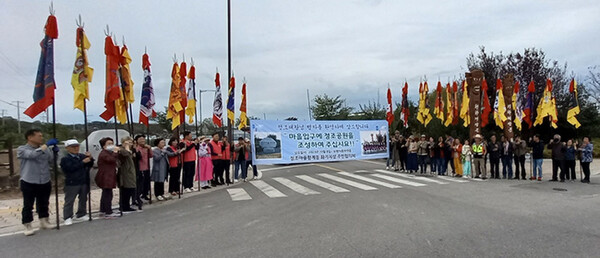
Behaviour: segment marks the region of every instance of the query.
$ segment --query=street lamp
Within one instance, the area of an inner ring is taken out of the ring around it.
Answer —
[[[199,113],[200,119],[199,117],[200,127],[200,135],[202,135],[202,126],[203,122],[202,113],[202,100],[201,102],[202,97],[202,93],[211,92],[216,92],[216,90],[215,89],[211,89],[205,90],[199,89],[199,96],[198,101]]]

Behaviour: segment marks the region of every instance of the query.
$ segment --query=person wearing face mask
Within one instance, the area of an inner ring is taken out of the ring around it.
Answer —
[[[109,137],[104,137],[99,142],[102,149],[98,157],[98,170],[95,179],[96,185],[103,190],[102,191],[100,202],[100,217],[110,218],[118,216],[113,213],[112,208],[113,190],[117,185],[117,173],[118,153],[120,148],[115,146],[113,139]]]
[[[49,164],[58,153],[57,140],[53,138],[44,144],[42,131],[38,129],[30,129],[25,133],[26,145],[19,146],[17,150],[17,157],[20,161],[20,187],[23,197],[22,222],[25,228],[24,234],[27,236],[35,234],[31,224],[33,220],[33,205],[36,204],[36,211],[39,217],[41,229],[50,229],[55,227],[49,223],[49,200],[52,187],[51,185],[50,176]]]
[[[199,138],[198,143],[198,151],[197,149],[198,160],[196,172],[196,181],[200,180],[200,189],[210,189],[209,183],[213,178],[213,162],[212,162],[210,149],[208,145],[210,138],[204,137],[204,136]]]
[[[118,180],[122,195],[120,197],[120,203],[121,211],[125,213],[137,211],[131,207],[130,200],[135,196],[136,192],[136,171],[133,159],[134,159],[133,140],[131,137],[125,137],[121,140],[122,144],[122,148],[118,150],[119,158]],[[136,197],[138,206],[138,210],[142,210],[142,203],[139,197]]]

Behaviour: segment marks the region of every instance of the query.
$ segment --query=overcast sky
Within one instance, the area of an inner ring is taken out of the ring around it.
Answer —
[[[440,78],[444,82],[466,71],[466,56],[483,45],[488,51],[510,53],[533,47],[544,49],[548,58],[568,63],[569,68],[583,79],[589,66],[600,64],[600,4],[596,1],[467,1],[304,0],[232,0],[232,65],[238,84],[236,88],[236,110],[238,114],[242,77],[247,79],[248,115],[269,119],[283,119],[293,115],[302,120],[308,120],[306,89],[310,90],[311,98],[318,94],[341,95],[352,106],[378,100],[385,102],[386,85],[391,84],[394,101],[400,103],[401,87],[405,79],[409,82],[409,98],[416,99],[420,77],[426,76],[432,85]],[[214,89],[214,77],[217,66],[222,77],[223,96],[226,100],[227,67],[226,0],[196,1],[103,1],[54,1],[60,36],[55,42],[55,74],[57,86],[57,121],[64,123],[83,123],[83,114],[72,109],[73,92],[70,82],[76,51],[75,43],[76,17],[81,13],[87,35],[92,45],[88,53],[90,65],[96,70],[90,89],[89,115],[92,121],[100,121],[99,114],[103,112],[105,81],[104,29],[107,23],[121,45],[123,35],[133,60],[131,67],[135,88],[134,120],[138,122],[139,104],[142,81],[141,57],[146,46],[152,63],[153,79],[158,111],[167,105],[173,54],[181,58],[184,53],[189,68],[190,57],[194,58],[197,74],[197,88]],[[0,100],[9,101],[24,100],[24,109],[32,103],[32,95],[44,26],[48,13],[49,1],[0,0]],[[202,95],[202,114],[204,118],[212,116],[213,92]],[[6,109],[9,116],[16,117],[17,109],[0,101],[0,108]],[[35,119],[44,120],[42,114]]]

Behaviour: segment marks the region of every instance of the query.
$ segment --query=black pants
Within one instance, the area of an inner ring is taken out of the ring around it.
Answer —
[[[193,179],[195,172],[195,162],[193,161],[183,162],[183,188],[185,189],[194,187],[193,186]]]
[[[404,154],[400,154],[399,163],[400,161],[400,167],[399,165],[400,170],[406,170],[406,165],[407,155],[406,153]]]
[[[34,184],[26,182],[22,180],[20,182],[20,188],[22,192],[23,198],[22,221],[23,224],[29,223],[33,221],[33,206],[35,202],[36,207],[36,211],[40,219],[49,217],[49,200],[52,187],[50,182],[43,184]]]
[[[169,170],[169,187],[168,189],[169,193],[178,192],[180,191],[180,175],[181,167],[177,166],[179,167],[170,167]]]
[[[223,169],[225,173],[225,176],[226,182],[230,184],[231,183],[230,174],[230,167],[231,163],[230,160],[223,160],[222,162]]]
[[[130,210],[131,209],[130,202],[129,200],[135,197],[133,196],[136,195],[136,188],[121,188],[120,203],[120,207],[122,211]]]
[[[142,193],[144,197],[144,198],[150,196],[151,186],[150,170],[145,170],[145,171],[141,171],[142,177],[143,178],[142,185]]]
[[[552,159],[552,180],[557,180],[558,178],[558,171],[560,168],[560,179],[563,180],[565,179],[564,166],[564,160],[562,160]]]
[[[63,219],[73,218],[73,211],[74,207],[75,199],[78,198],[78,208],[76,214],[77,219],[87,215],[87,199],[89,191],[87,184],[83,184],[81,185],[64,185],[64,192],[65,194],[64,199],[65,201],[63,209]]]
[[[590,162],[580,162],[580,164],[582,168],[584,176],[583,181],[585,182],[589,182],[590,176]]]
[[[154,182],[154,192],[156,197],[164,195],[164,182]]]
[[[499,171],[499,163],[500,159],[498,158],[490,158],[490,168],[491,178],[500,178]]]
[[[247,160],[246,163],[247,166],[251,166],[253,171],[253,176],[256,177],[258,176],[257,169],[256,165],[253,165],[251,158],[250,160]]]
[[[135,192],[131,197],[131,202],[135,204],[137,203],[138,199],[141,199],[141,197],[143,194],[143,174],[141,171],[137,171],[136,169],[136,185]]]
[[[106,214],[112,214],[112,205],[113,193],[113,189],[111,188],[103,188],[102,191],[100,202],[100,212],[102,212]]]
[[[445,157],[445,166],[447,169],[449,163],[450,165],[450,166],[452,170],[452,174],[455,174],[456,173],[453,160],[451,157]]]
[[[223,179],[223,160],[218,159],[214,159],[212,160],[213,164],[213,180],[212,184],[213,186],[220,183],[221,184],[225,183]]]
[[[515,179],[519,179],[519,175],[521,175],[521,179],[525,180],[526,179],[525,162],[525,155],[519,155],[521,156],[516,156],[514,157],[515,165]]]
[[[565,171],[564,176],[561,176],[561,178],[565,178],[568,180],[575,180],[576,178],[576,170],[575,172],[576,161],[574,160],[565,160]]]

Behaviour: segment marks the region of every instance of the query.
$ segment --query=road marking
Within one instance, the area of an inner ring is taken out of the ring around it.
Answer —
[[[438,179],[441,179],[453,182],[462,183],[468,182],[467,180],[463,179],[454,178],[446,177],[438,177]]]
[[[343,171],[343,170],[331,167],[326,165],[318,164],[314,164],[314,165],[325,168],[330,170],[339,172]]]
[[[283,197],[287,197],[287,196],[278,190],[263,181],[250,181],[250,183],[256,187],[268,196],[268,197],[273,198]]]
[[[366,170],[357,170],[354,172],[369,172]]]
[[[252,199],[250,196],[244,189],[240,188],[232,188],[227,190],[233,202],[234,201],[248,200]]]
[[[345,184],[364,190],[377,190],[377,188],[367,185],[349,180],[339,177],[329,174],[324,173],[320,173],[319,175],[326,178]]]
[[[384,165],[387,163],[383,162],[378,162],[367,160],[357,160],[359,161],[369,163],[380,165]]]
[[[424,177],[421,177],[412,175],[398,174],[399,173],[395,174],[395,175],[406,178],[418,180],[428,182],[440,184],[449,184],[446,182],[444,182],[428,178]],[[440,178],[439,176],[438,178]]]
[[[294,182],[286,178],[280,177],[276,177],[272,179],[280,183],[294,191],[301,194],[306,195],[308,195],[321,194],[318,192],[310,189]]]
[[[338,174],[350,177],[364,181],[375,184],[390,188],[394,189],[395,188],[403,188],[400,186],[396,185],[381,181],[358,175],[346,172],[339,172]]]
[[[373,174],[373,176],[380,178],[385,179],[389,181],[395,182],[397,183],[404,184],[417,187],[422,186],[426,186],[426,184],[419,183],[393,177],[380,174]],[[385,172],[387,172],[386,170]]]
[[[350,192],[350,191],[344,188],[339,187],[323,181],[316,179],[306,175],[297,175],[296,177],[305,181],[324,188],[337,193],[342,192]]]
[[[294,165],[278,167],[267,168],[263,169],[262,168],[259,170],[264,171],[269,171],[285,169],[290,169],[294,168],[307,166],[311,166],[316,165],[311,163],[312,164],[304,164]]]

